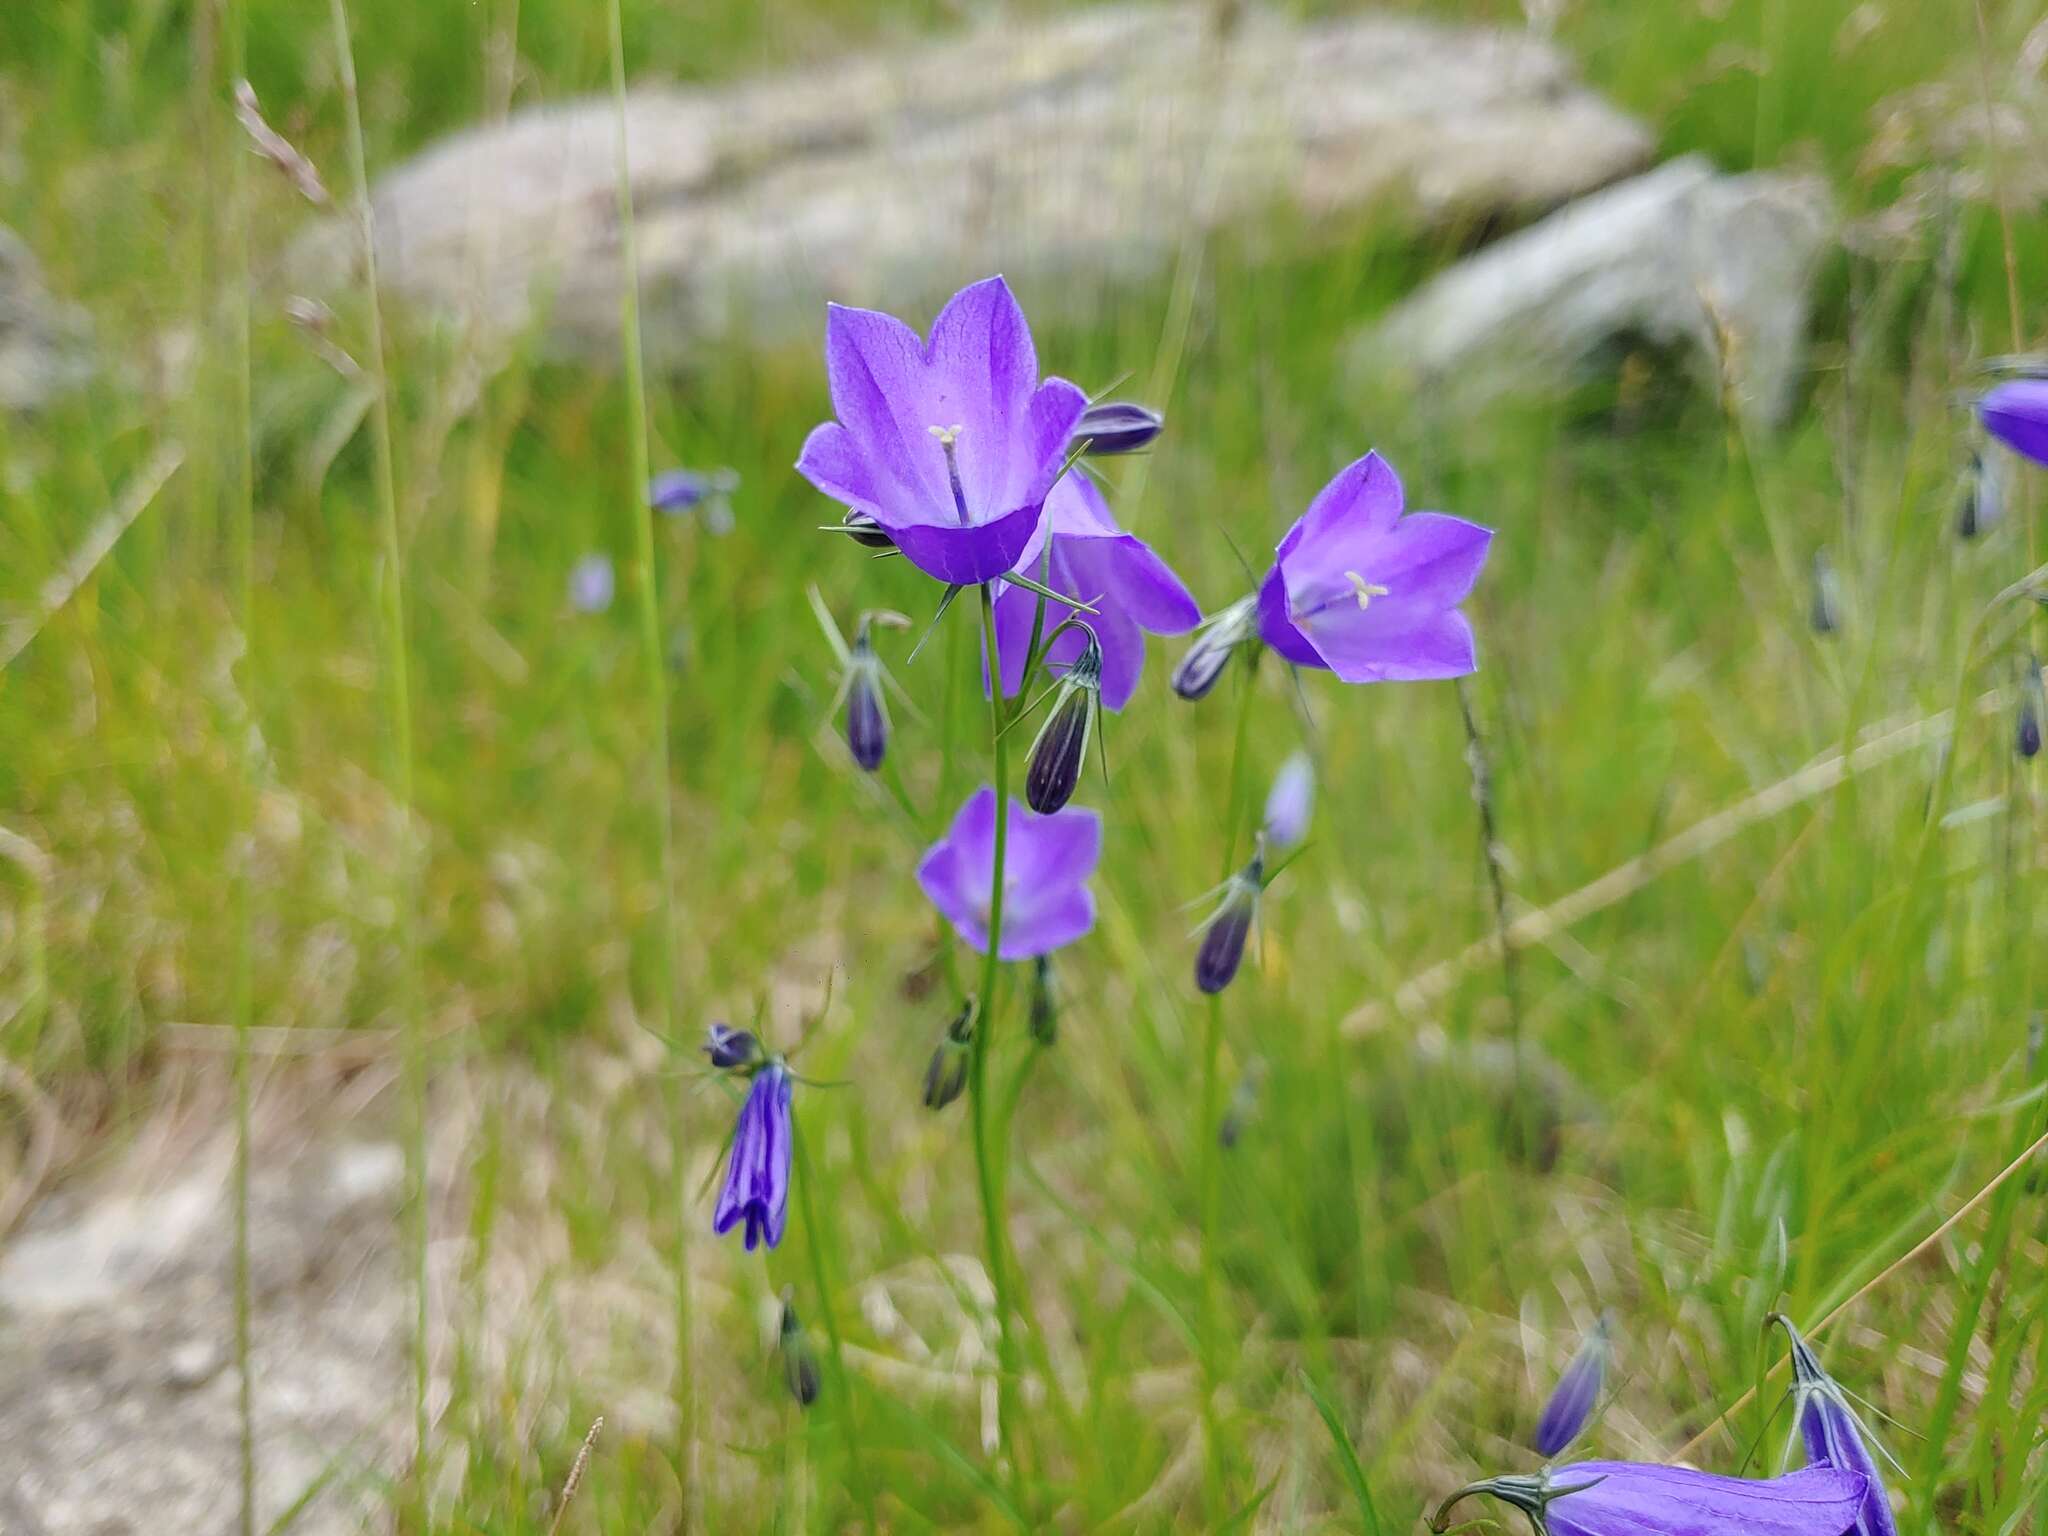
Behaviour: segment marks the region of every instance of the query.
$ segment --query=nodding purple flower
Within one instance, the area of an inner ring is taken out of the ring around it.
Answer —
[[[1812,589],[1809,619],[1811,628],[1816,635],[1825,636],[1835,633],[1840,629],[1842,605],[1839,581],[1827,550],[1823,547],[1815,550],[1812,563]]]
[[[1256,920],[1260,897],[1264,887],[1264,850],[1260,845],[1248,864],[1224,883],[1216,907],[1203,924],[1195,968],[1196,983],[1200,991],[1214,995],[1227,987],[1239,970],[1248,938]]]
[[[751,1067],[763,1058],[758,1038],[749,1031],[733,1029],[721,1021],[709,1025],[707,1043],[702,1047],[714,1069],[731,1070]]]
[[[1991,436],[2020,454],[2039,463],[2048,464],[2048,378],[2015,378],[1997,385],[1980,398],[1977,404],[1977,414],[1984,428]]]
[[[1195,639],[1171,675],[1171,687],[1178,696],[1191,702],[1201,700],[1212,691],[1232,656],[1255,634],[1259,616],[1259,598],[1248,595],[1204,621]]]
[[[592,553],[580,559],[572,569],[568,583],[568,597],[571,605],[578,613],[591,614],[603,613],[611,606],[615,592],[615,574],[612,560],[604,553]]]
[[[1047,815],[1062,809],[1072,797],[1085,766],[1087,750],[1102,691],[1102,651],[1090,635],[1084,649],[1067,670],[1029,754],[1025,779],[1027,803],[1032,811]]]
[[[2002,521],[2007,491],[2006,459],[1997,451],[1972,450],[1970,466],[1964,475],[1956,516],[1957,536],[1968,541],[1988,531]]]
[[[1611,1319],[1604,1313],[1562,1374],[1541,1415],[1532,1440],[1533,1448],[1547,1459],[1560,1454],[1578,1437],[1588,1422],[1600,1394],[1611,1349]]]
[[[804,1328],[793,1304],[791,1289],[785,1287],[782,1294],[777,1349],[786,1388],[801,1408],[809,1408],[821,1393],[822,1382],[819,1364],[806,1338]]]
[[[1553,1468],[1534,1476],[1501,1475],[1469,1484],[1446,1499],[1429,1522],[1434,1533],[1447,1531],[1452,1507],[1467,1497],[1483,1493],[1523,1511],[1539,1536],[1793,1536],[1840,1536],[1852,1526],[1866,1490],[1865,1477],[1852,1471],[1814,1467],[1769,1480],[1734,1479],[1675,1466],[1622,1462],[1584,1462]]]
[[[835,419],[812,430],[796,466],[820,491],[876,521],[916,567],[943,582],[962,585],[990,581],[1014,569],[1039,526],[1047,496],[1064,471],[1069,438],[1087,403],[1080,389],[1059,378],[1039,379],[1035,349],[1026,320],[1007,284],[998,275],[960,290],[939,313],[927,342],[896,318],[882,313],[833,305],[828,309],[825,354]]]
[[[2032,759],[2040,753],[2043,743],[2043,720],[2048,714],[2048,693],[2044,693],[2042,668],[2038,657],[2030,652],[2023,663],[2015,742],[2018,753],[2023,759]]]
[[[793,1146],[791,1106],[793,1080],[779,1060],[771,1060],[756,1073],[739,1114],[729,1154],[727,1178],[713,1216],[713,1233],[720,1236],[744,1221],[744,1247],[751,1252],[763,1238],[771,1249],[780,1244],[785,1228]]]
[[[1200,608],[1178,576],[1142,540],[1118,527],[1099,488],[1086,477],[1070,474],[1050,491],[1041,529],[1015,569],[1093,607],[1085,630],[1071,625],[1050,644],[1046,660],[1053,665],[1076,663],[1091,640],[1100,647],[1101,704],[1111,712],[1120,711],[1135,692],[1145,661],[1145,634],[1170,635],[1187,632],[1200,622]],[[997,598],[996,611],[1005,693],[1014,696],[1020,689],[1040,596],[1020,586],[1006,583]],[[1071,606],[1045,598],[1044,633],[1049,634],[1076,612]]]
[[[1476,670],[1474,633],[1458,606],[1470,592],[1488,554],[1491,529],[1434,511],[1404,514],[1403,488],[1390,466],[1374,452],[1339,471],[1277,546],[1275,562],[1258,593],[1260,633],[1265,642],[1296,665],[1328,668],[1348,683],[1456,678]]]
[[[738,473],[726,467],[705,472],[679,468],[657,475],[648,487],[648,502],[652,509],[675,517],[700,508],[706,528],[715,534],[728,533],[732,526],[730,497],[739,485]]]
[[[1264,811],[1263,830],[1268,846],[1276,850],[1294,847],[1306,838],[1312,814],[1315,789],[1314,763],[1306,751],[1298,751],[1288,758],[1274,778]]]
[[[964,1090],[968,1074],[976,1011],[976,1000],[970,996],[949,1024],[927,1065],[923,1083],[923,1104],[930,1110],[940,1110],[954,1102]]]
[[[1090,809],[1070,809],[1040,817],[1013,800],[1008,803],[1004,896],[999,956],[1003,961],[1033,960],[1083,936],[1094,926],[1095,902],[1087,883],[1100,857],[1101,819]],[[978,951],[987,952],[993,872],[996,795],[985,785],[964,802],[944,837],[930,848],[917,869],[920,886],[963,940]]]
[[[1161,414],[1145,406],[1129,402],[1102,402],[1087,406],[1073,432],[1072,440],[1075,445],[1085,444],[1084,452],[1090,456],[1122,455],[1140,451],[1150,446],[1163,430],[1164,419]]]
[[[1049,1047],[1057,1043],[1059,1009],[1058,984],[1050,956],[1042,954],[1035,959],[1029,1001],[1028,1023],[1030,1036],[1041,1046]]]
[[[1847,1391],[1829,1376],[1814,1351],[1788,1318],[1774,1312],[1766,1322],[1781,1325],[1787,1336],[1792,1359],[1796,1425],[1805,1445],[1810,1466],[1840,1469],[1860,1476],[1867,1486],[1856,1518],[1851,1528],[1856,1536],[1896,1536],[1897,1527],[1878,1465],[1869,1448],[1875,1438],[1868,1435]]]

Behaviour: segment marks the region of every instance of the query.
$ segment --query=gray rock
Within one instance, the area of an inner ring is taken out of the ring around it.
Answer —
[[[1029,288],[1031,310],[1080,312],[1105,289],[1167,270],[1190,231],[1283,213],[1336,231],[1363,210],[1398,229],[1527,219],[1645,164],[1651,143],[1643,127],[1582,87],[1563,53],[1530,35],[1371,14],[1305,25],[1258,9],[1183,4],[1106,7],[1049,20],[1000,19],[945,39],[848,57],[809,71],[711,90],[638,90],[626,104],[644,317],[650,355],[672,362],[743,325],[752,335],[815,327],[827,296],[921,312],[962,282],[1000,269]],[[616,357],[621,245],[615,198],[615,110],[604,99],[536,109],[450,138],[386,177],[375,194],[381,272],[389,290],[419,307],[476,321],[501,340],[536,326],[547,354],[602,361]],[[354,250],[348,229],[334,221],[312,230],[285,262],[293,292],[335,292],[348,277]]]
[[[0,410],[24,412],[40,408],[58,395],[83,383],[92,373],[90,328],[83,311],[50,296],[34,255],[16,233],[0,225]]]
[[[1813,275],[1835,229],[1830,197],[1819,181],[1773,174],[1722,176],[1700,157],[1686,157],[1595,194],[1462,261],[1427,284],[1354,343],[1353,362],[1360,373],[1391,377],[1430,399],[1469,411],[1513,392],[1552,390],[1580,375],[1619,337],[1684,348],[1708,388],[1720,386],[1724,335],[1729,341],[1727,368],[1744,411],[1762,424],[1782,423],[1796,398]]]
[[[227,1143],[219,1140],[186,1156],[138,1147],[126,1164],[90,1187],[47,1200],[0,1258],[0,1530],[59,1536],[232,1531],[236,1513],[239,1378],[232,1366],[232,1234]],[[407,1311],[390,1233],[403,1162],[393,1146],[318,1140],[297,1149],[264,1148],[253,1164],[251,1214],[256,1296],[251,1358],[257,1428],[259,1526],[266,1526],[323,1477],[329,1479],[291,1527],[298,1536],[343,1536],[368,1528],[382,1506],[379,1485],[399,1464],[405,1418]]]

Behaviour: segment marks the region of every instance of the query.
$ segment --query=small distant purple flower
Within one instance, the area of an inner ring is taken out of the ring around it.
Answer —
[[[1315,775],[1313,761],[1306,751],[1298,751],[1288,758],[1274,778],[1265,807],[1263,829],[1268,845],[1276,850],[1289,848],[1305,840],[1311,819],[1315,792]]]
[[[2019,378],[2000,383],[1981,397],[1976,406],[1979,418],[1988,433],[2018,453],[2041,464],[2048,464],[2048,378]]]
[[[1585,1428],[1600,1395],[1611,1346],[1610,1320],[1603,1314],[1561,1376],[1540,1417],[1532,1442],[1534,1450],[1546,1458],[1555,1457],[1568,1447]]]
[[[1403,490],[1391,467],[1375,452],[1339,471],[1284,537],[1259,592],[1260,638],[1296,665],[1329,668],[1347,683],[1455,678],[1476,670],[1474,635],[1458,605],[1468,595],[1487,556],[1492,530],[1433,511],[1403,515]]]
[[[588,614],[602,613],[610,607],[615,594],[615,574],[612,560],[603,553],[594,553],[581,558],[571,570],[568,586],[569,603],[578,612]]]
[[[1087,403],[1080,389],[1060,378],[1039,379],[1035,349],[1024,315],[1000,276],[964,288],[940,311],[927,342],[896,318],[883,313],[834,305],[827,311],[826,364],[836,419],[812,430],[796,466],[819,490],[876,521],[916,567],[947,584],[980,584],[1013,570],[1039,526],[1047,496],[1062,470],[1070,436]]]
[[[1100,819],[1093,810],[1071,809],[1040,817],[1014,799],[1009,800],[1000,960],[1019,961],[1046,954],[1085,935],[1094,924],[1095,902],[1087,883],[1099,860],[1101,837]],[[945,836],[929,850],[917,870],[920,886],[964,941],[986,953],[994,862],[995,792],[985,785],[965,801]]]
[[[1623,1462],[1585,1462],[1556,1467],[1536,1476],[1498,1476],[1466,1486],[1440,1506],[1429,1526],[1439,1534],[1449,1528],[1451,1506],[1474,1494],[1487,1494],[1524,1511],[1538,1531],[1551,1536],[1789,1536],[1842,1536],[1854,1523],[1867,1486],[1862,1474],[1818,1466],[1770,1480],[1735,1479],[1673,1466]]]
[[[730,531],[733,523],[730,498],[739,485],[739,476],[729,468],[701,472],[678,468],[658,475],[649,483],[648,503],[654,510],[673,516],[700,509],[705,526],[712,533],[722,535]]]
[[[1192,630],[1202,619],[1198,603],[1173,571],[1141,539],[1118,528],[1098,487],[1083,475],[1069,474],[1047,495],[1043,525],[1015,569],[1098,609],[1094,615],[1082,615],[1102,650],[1101,704],[1112,712],[1120,711],[1134,694],[1144,665],[1146,632],[1168,636]],[[996,613],[1006,695],[1018,693],[1040,597],[1022,587],[1007,584],[996,600]],[[1054,667],[1074,662],[1086,647],[1087,634],[1072,626],[1053,643],[1047,656]],[[1074,611],[1070,606],[1046,599],[1044,633],[1049,634]]]
[[[1897,1528],[1889,1499],[1865,1429],[1846,1391],[1829,1375],[1806,1340],[1783,1314],[1774,1314],[1768,1321],[1779,1323],[1787,1333],[1792,1359],[1796,1425],[1805,1445],[1810,1466],[1836,1468],[1860,1475],[1866,1481],[1866,1491],[1852,1529],[1859,1536],[1896,1536]]]
[[[751,1252],[763,1238],[771,1249],[780,1244],[785,1228],[793,1146],[791,1108],[793,1080],[778,1060],[772,1060],[755,1075],[739,1115],[729,1154],[727,1179],[713,1215],[713,1234],[721,1235],[743,1222],[745,1248]]]

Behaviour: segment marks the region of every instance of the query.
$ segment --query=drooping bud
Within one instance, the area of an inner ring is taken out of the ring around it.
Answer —
[[[1809,618],[1812,631],[1823,636],[1833,634],[1839,629],[1841,621],[1841,604],[1839,584],[1832,562],[1825,548],[1815,550],[1812,567],[1812,592]]]
[[[1964,475],[1958,502],[1956,530],[1959,537],[1967,541],[1989,531],[2002,520],[2006,496],[2006,476],[2004,458],[1995,450],[1988,453],[1973,449],[1970,464]]]
[[[1057,1042],[1059,1005],[1056,980],[1050,955],[1039,955],[1034,962],[1028,1013],[1029,1029],[1032,1038],[1042,1046],[1052,1046]]]
[[[1254,1057],[1234,1089],[1228,1109],[1218,1129],[1218,1143],[1225,1150],[1233,1149],[1256,1114],[1265,1070],[1263,1059]]]
[[[846,676],[846,737],[852,757],[865,772],[876,772],[885,758],[890,725],[883,698],[881,664],[873,649],[868,619],[862,618],[850,650]]]
[[[893,537],[869,514],[849,508],[844,513],[842,523],[854,542],[873,549],[892,549],[896,547]]]
[[[1076,445],[1085,444],[1084,452],[1091,456],[1120,455],[1139,451],[1150,446],[1163,430],[1164,420],[1160,413],[1133,402],[1103,402],[1087,407],[1071,433],[1070,442]]]
[[[2024,662],[2020,691],[2016,732],[2016,749],[2023,759],[2032,759],[2040,753],[2043,743],[2043,721],[2048,712],[2048,696],[2044,696],[2043,672],[2038,657],[2029,652]]]
[[[1206,621],[1172,674],[1171,685],[1176,694],[1189,701],[1201,700],[1213,689],[1233,654],[1253,634],[1257,616],[1257,599],[1255,595],[1242,598]]]
[[[1273,781],[1265,808],[1263,830],[1269,846],[1277,850],[1295,846],[1306,837],[1313,809],[1315,782],[1313,761],[1305,751],[1298,751],[1287,759]]]
[[[1086,762],[1087,747],[1100,699],[1102,652],[1091,631],[1084,648],[1062,680],[1052,706],[1033,743],[1026,772],[1026,803],[1035,812],[1048,815],[1063,808],[1073,795]]]
[[[733,1029],[721,1021],[709,1025],[707,1042],[702,1048],[713,1067],[724,1071],[751,1067],[763,1058],[758,1038],[750,1031]]]
[[[809,1345],[800,1319],[793,1305],[791,1288],[785,1287],[781,1299],[781,1313],[777,1349],[785,1385],[791,1396],[803,1408],[808,1408],[817,1400],[822,1388],[821,1370],[814,1353]]]
[[[1556,1457],[1581,1434],[1598,1401],[1611,1349],[1611,1321],[1604,1313],[1566,1368],[1542,1412],[1532,1440],[1532,1448],[1547,1459]]]
[[[926,1068],[923,1087],[923,1102],[927,1108],[935,1111],[943,1109],[959,1098],[965,1088],[968,1074],[976,1008],[976,1000],[970,996],[964,1003],[934,1050]]]
[[[1205,922],[1194,968],[1198,990],[1213,995],[1227,987],[1240,968],[1247,940],[1255,921],[1264,878],[1264,847],[1255,852],[1250,862],[1226,882],[1216,908]]]

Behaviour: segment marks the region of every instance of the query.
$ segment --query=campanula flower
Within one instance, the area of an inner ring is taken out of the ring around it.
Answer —
[[[1060,378],[1039,379],[1034,345],[1022,311],[1001,276],[963,288],[939,313],[927,342],[896,318],[882,313],[833,305],[827,310],[826,365],[836,419],[812,430],[796,466],[819,490],[876,521],[917,568],[950,585],[986,582],[1013,570],[1040,524],[1046,497],[1063,471],[1070,436],[1087,403],[1079,388]]]
[[[1834,1468],[1857,1474],[1865,1480],[1866,1489],[1857,1518],[1850,1529],[1858,1536],[1896,1536],[1897,1528],[1886,1490],[1864,1426],[1847,1392],[1829,1376],[1809,1344],[1785,1315],[1773,1314],[1767,1321],[1782,1326],[1787,1335],[1792,1359],[1795,1420],[1811,1466]]]
[[[1502,1475],[1468,1485],[1440,1505],[1429,1527],[1438,1534],[1449,1528],[1451,1507],[1466,1497],[1484,1493],[1523,1511],[1542,1536],[1781,1536],[1840,1536],[1852,1526],[1866,1489],[1865,1478],[1851,1471],[1814,1467],[1769,1480],[1737,1479],[1674,1466],[1623,1462],[1584,1462],[1557,1467],[1535,1476]]]
[[[1112,401],[1089,405],[1074,429],[1072,440],[1075,445],[1085,444],[1085,453],[1091,457],[1121,455],[1140,451],[1150,446],[1163,430],[1164,419],[1161,414],[1137,403]]]
[[[1260,599],[1255,595],[1243,598],[1204,620],[1196,637],[1169,679],[1174,692],[1186,701],[1198,701],[1211,692],[1234,653],[1256,634],[1260,613]]]
[[[999,959],[1016,962],[1046,954],[1086,934],[1093,926],[1096,904],[1087,883],[1100,857],[1101,821],[1091,809],[1068,809],[1048,816],[1035,815],[1012,798],[1008,805],[1004,895]],[[995,792],[986,785],[967,798],[944,837],[927,852],[917,871],[921,887],[963,940],[978,951],[986,952],[994,862]]]
[[[610,607],[615,593],[615,574],[612,561],[604,553],[594,553],[584,557],[572,568],[568,583],[569,603],[578,612],[588,614],[602,613]]]
[[[1541,1415],[1532,1441],[1533,1449],[1546,1458],[1556,1457],[1577,1438],[1590,1418],[1600,1394],[1611,1349],[1610,1319],[1603,1314],[1563,1373]]]
[[[1256,921],[1260,897],[1264,887],[1264,848],[1258,847],[1247,865],[1223,884],[1217,905],[1200,929],[1201,940],[1196,959],[1196,983],[1200,991],[1213,995],[1226,988],[1239,970],[1248,937]]]
[[[762,1054],[757,1037],[749,1031],[733,1029],[721,1021],[709,1025],[707,1043],[702,1047],[714,1069],[729,1070],[749,1067],[760,1061]]]
[[[1263,830],[1268,846],[1276,850],[1292,847],[1306,838],[1312,814],[1315,789],[1314,763],[1306,751],[1298,751],[1287,759],[1273,781],[1264,811]]]
[[[1201,620],[1199,605],[1174,572],[1141,539],[1118,528],[1099,488],[1084,476],[1068,475],[1049,494],[1040,535],[1025,552],[1016,570],[1093,607],[1097,612],[1082,616],[1101,650],[1101,704],[1112,712],[1120,711],[1134,694],[1144,665],[1144,634],[1174,635],[1193,629]],[[1010,583],[997,598],[996,611],[1005,693],[1014,696],[1019,690],[1040,596]],[[1089,636],[1072,625],[1051,643],[1047,661],[1055,665],[1077,661]],[[1049,634],[1074,611],[1067,605],[1045,598],[1044,633]]]
[[[785,1385],[791,1396],[803,1408],[809,1408],[820,1394],[822,1383],[820,1368],[793,1303],[790,1289],[786,1287],[782,1294],[777,1349]]]
[[[708,531],[722,535],[732,528],[731,494],[738,489],[739,476],[728,467],[702,472],[678,468],[657,475],[649,485],[648,500],[651,508],[674,517],[698,509]]]
[[[1982,396],[1977,405],[1977,412],[1984,429],[1994,438],[2036,463],[2048,464],[2048,378],[2017,378],[1999,384]]]
[[[1328,668],[1348,683],[1456,678],[1476,670],[1474,633],[1458,605],[1468,595],[1487,556],[1492,530],[1439,512],[1403,513],[1403,488],[1389,465],[1375,452],[1340,470],[1278,544],[1274,566],[1259,587],[1260,638],[1296,665]]]
[[[1100,707],[1102,651],[1089,635],[1081,653],[1067,669],[1028,755],[1025,782],[1025,799],[1032,811],[1047,814],[1061,810],[1074,794],[1084,768],[1091,730]]]
[[[744,1222],[745,1249],[752,1251],[763,1238],[771,1249],[779,1245],[785,1228],[792,1156],[792,1078],[779,1060],[771,1060],[754,1075],[748,1095],[741,1108],[730,1148],[726,1181],[714,1212],[713,1231],[717,1236]]]

